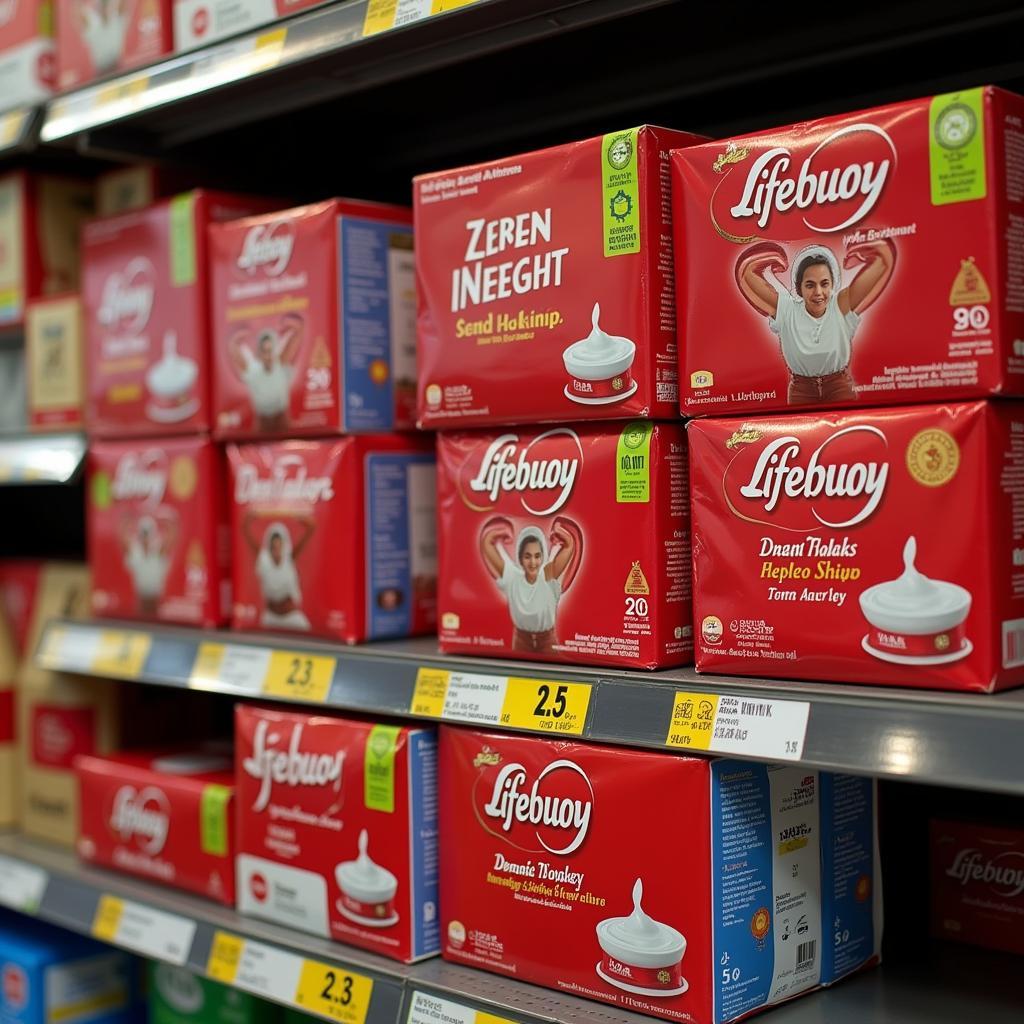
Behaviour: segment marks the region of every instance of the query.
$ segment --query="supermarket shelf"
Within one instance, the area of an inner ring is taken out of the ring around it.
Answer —
[[[27,152],[35,147],[41,118],[41,108],[26,106],[12,109],[0,113],[0,160],[7,160]]]
[[[409,967],[324,940],[240,916],[231,910],[200,899],[81,864],[72,854],[12,834],[0,835],[0,902],[81,934],[95,934],[118,946],[219,978],[217,957],[211,958],[216,932],[244,942],[251,957],[244,956],[234,984],[293,1007],[298,988],[287,968],[313,960],[317,968],[372,981],[365,1024],[414,1024],[409,1009],[424,996],[445,1001],[448,1019],[474,1019],[457,1011],[482,1010],[510,1024],[640,1024],[648,1018],[434,959]],[[1024,1001],[1015,960],[1007,956],[963,948],[934,948],[919,960],[898,960],[775,1010],[769,1019],[778,1024],[946,1024],[977,1019],[989,1024],[1018,1024],[1024,1014]],[[120,922],[111,928],[101,907],[120,901]],[[324,1011],[337,1024],[349,1019]]]
[[[76,479],[85,456],[86,444],[83,436],[76,434],[55,434],[11,437],[0,436],[0,485],[49,483],[54,484],[68,484]]]
[[[251,697],[262,696],[377,714],[441,719],[659,749],[720,753],[763,760],[792,760],[817,768],[1024,795],[1024,690],[992,695],[908,690],[698,675],[691,667],[652,673],[452,657],[439,654],[432,638],[346,647],[294,637],[271,637],[114,622],[53,621],[42,636],[35,658],[42,667]],[[744,737],[732,734],[724,720],[727,697],[738,698]],[[699,718],[702,697],[711,701],[704,734],[689,733],[681,716]],[[568,690],[560,712],[556,705],[559,684],[583,684]],[[691,744],[672,738],[690,734]]]

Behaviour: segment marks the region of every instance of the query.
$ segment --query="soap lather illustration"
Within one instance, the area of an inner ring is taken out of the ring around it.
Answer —
[[[597,973],[603,980],[617,988],[633,994],[651,997],[665,997],[681,995],[688,990],[688,983],[682,975],[682,962],[687,946],[686,938],[675,928],[651,918],[642,908],[643,890],[642,880],[637,877],[632,891],[633,911],[631,915],[601,920],[596,927],[597,940],[603,956],[596,966]]]
[[[358,839],[358,855],[356,859],[339,863],[334,870],[341,896],[336,905],[339,912],[350,920],[369,927],[382,928],[393,926],[399,919],[394,903],[398,883],[395,874],[373,861],[368,852],[369,838],[367,829],[361,829]]]
[[[964,627],[972,602],[972,593],[957,584],[929,578],[916,569],[917,539],[912,536],[906,541],[903,551],[904,570],[898,578],[869,587],[860,596],[861,611],[871,628],[862,641],[863,650],[884,661],[908,665],[929,665],[951,663],[966,657],[974,649]]]
[[[549,536],[539,526],[529,525],[522,528],[515,540],[514,556],[507,551],[516,533],[510,519],[498,515],[484,523],[479,535],[479,549],[484,565],[506,598],[513,627],[512,650],[551,654],[556,644],[556,613],[561,596],[571,587],[582,560],[583,540],[581,528],[567,516],[558,516],[552,521]]]
[[[275,521],[267,526],[261,539],[256,535],[256,518],[250,512],[243,521],[243,534],[255,557],[255,569],[264,603],[260,623],[263,627],[299,630],[310,630],[310,621],[302,610],[302,594],[296,562],[316,528],[311,517],[301,518],[297,524],[300,531],[298,539],[294,543],[292,534],[285,522]]]
[[[240,328],[228,340],[228,352],[232,367],[248,391],[255,427],[259,431],[280,433],[288,428],[291,387],[297,371],[296,363],[304,338],[304,319],[295,313],[282,316],[280,330],[269,327],[262,328],[253,343],[251,328]]]
[[[576,403],[587,405],[604,405],[620,401],[634,394],[638,385],[629,372],[636,354],[636,344],[628,338],[607,334],[599,325],[600,305],[596,302],[592,311],[592,329],[588,336],[569,345],[563,352],[563,361],[569,380],[564,389],[565,396]]]
[[[195,414],[199,406],[199,400],[195,390],[198,374],[198,366],[195,361],[179,354],[176,331],[167,330],[163,338],[162,358],[147,370],[145,381],[150,397],[147,407],[147,414],[153,422],[164,423],[179,422]]]

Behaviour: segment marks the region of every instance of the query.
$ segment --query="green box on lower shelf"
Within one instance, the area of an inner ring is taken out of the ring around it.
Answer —
[[[207,979],[188,970],[161,963],[151,962],[148,968],[149,992],[149,1024],[281,1024],[281,1008],[258,997]]]

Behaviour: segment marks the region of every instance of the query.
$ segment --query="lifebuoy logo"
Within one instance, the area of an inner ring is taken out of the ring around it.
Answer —
[[[161,852],[169,835],[170,811],[169,802],[163,791],[156,787],[146,787],[139,791],[128,785],[120,788],[116,793],[109,822],[111,830],[125,842],[133,840],[145,854],[155,856]]]
[[[947,876],[957,880],[965,886],[972,882],[979,882],[986,885],[996,894],[1005,898],[1014,898],[1024,893],[1024,853],[1011,851],[987,857],[978,848],[966,848],[958,851],[952,865],[946,871]]]
[[[335,495],[331,478],[327,476],[311,476],[303,459],[299,456],[286,455],[273,460],[269,467],[269,475],[261,475],[259,467],[250,463],[238,465],[235,471],[235,503],[241,504],[273,502],[277,501],[315,504],[321,501],[331,501]]]
[[[288,266],[295,245],[295,228],[292,220],[282,220],[271,223],[255,225],[245,234],[241,251],[237,260],[237,267],[250,275],[261,269],[269,276],[279,276]]]
[[[130,500],[140,500],[153,505],[160,504],[166,491],[167,481],[167,469],[164,455],[161,451],[153,449],[139,454],[128,454],[118,461],[111,489],[114,498],[119,501]]]
[[[101,325],[114,331],[129,332],[141,332],[147,325],[151,316],[155,292],[155,271],[149,260],[143,257],[138,257],[128,262],[122,271],[110,275],[105,281],[97,317]]]

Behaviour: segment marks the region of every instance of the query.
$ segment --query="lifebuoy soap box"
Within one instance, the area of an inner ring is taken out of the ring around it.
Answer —
[[[122,437],[192,433],[211,429],[207,237],[208,223],[247,215],[267,206],[257,200],[202,190],[177,195],[146,208],[87,222],[82,231],[82,298],[84,311],[87,360],[86,427],[93,436]]]
[[[881,923],[875,838],[875,797],[873,781],[780,766],[705,759],[442,727],[440,767],[442,858],[441,891],[443,956],[448,960],[636,1011],[691,1024],[722,1024],[831,982],[878,959]],[[640,841],[623,841],[625,821]]]
[[[415,287],[412,246],[412,214],[408,208],[336,198],[326,202],[214,226],[209,230],[212,259],[212,314],[215,354],[215,428],[221,438],[288,437],[399,429],[412,427],[415,379]]]
[[[361,435],[334,440],[287,441],[271,444],[229,445],[234,585],[233,627],[246,630],[297,631],[351,643],[432,632],[436,623],[436,479],[433,447],[427,439],[400,435]]]
[[[238,814],[237,901],[239,911],[410,963],[439,952],[437,789],[437,735],[433,727],[401,726],[238,704],[236,708],[236,777]]]
[[[682,425],[633,420],[623,424],[581,425],[485,432],[445,432],[438,435],[439,643],[446,652],[651,669],[692,660],[689,510],[685,437]]]
[[[468,428],[481,425],[638,417],[675,417],[678,401],[668,150],[700,141],[698,137],[647,125],[566,145],[413,179],[418,301],[418,423],[423,428]]]
[[[234,902],[234,773],[231,758],[192,749],[157,751],[131,751],[99,756],[81,755],[74,762],[80,790],[80,823],[76,849],[84,860],[198,894],[232,906]]]
[[[3,19],[0,23],[0,86],[6,107],[38,103],[46,99],[54,89],[56,77],[56,63],[53,10],[53,0],[16,0],[5,9]]]
[[[227,622],[231,609],[231,577],[225,458],[220,448],[201,436],[148,441],[95,441],[89,448],[88,462],[87,542],[92,578],[92,609],[95,615],[126,619],[139,618],[210,627]]]
[[[686,415],[767,412],[801,405],[821,408],[950,400],[1024,392],[1024,188],[1018,159],[1024,140],[1024,99],[994,88],[976,88],[803,123],[676,150],[672,153],[682,410]]]
[[[743,675],[832,680],[940,689],[992,691],[1022,684],[1024,672],[1024,402],[975,402],[741,419],[695,419],[689,426],[693,490],[696,661],[698,670]],[[992,557],[978,558],[977,537],[985,537]]]

